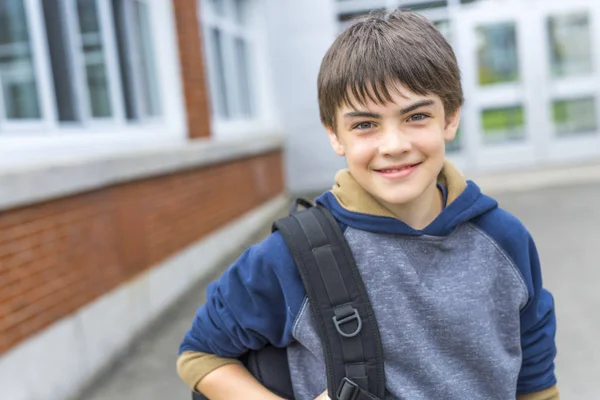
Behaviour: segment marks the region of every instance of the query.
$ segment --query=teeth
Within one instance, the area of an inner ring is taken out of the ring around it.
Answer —
[[[408,166],[398,169],[385,169],[381,171],[385,172],[398,172],[405,169],[409,168],[412,166]]]

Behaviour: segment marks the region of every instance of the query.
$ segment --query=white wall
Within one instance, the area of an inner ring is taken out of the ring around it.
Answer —
[[[320,123],[317,98],[317,76],[322,58],[335,37],[337,26],[335,18],[334,2],[330,0],[311,0],[295,1],[265,0],[267,25],[273,84],[278,112],[282,126],[287,135],[286,150],[286,165],[288,189],[292,192],[302,192],[326,189],[332,186],[335,172],[346,165],[344,160],[336,156],[331,149],[324,129]]]

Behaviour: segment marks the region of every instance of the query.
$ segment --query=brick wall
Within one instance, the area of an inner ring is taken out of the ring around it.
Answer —
[[[282,156],[280,151],[194,170],[122,184],[91,192],[31,206],[0,212],[0,354],[24,339],[74,311],[201,238],[231,220],[252,209],[283,191]]]
[[[208,137],[210,135],[208,95],[206,85],[206,80],[202,49],[201,31],[198,17],[197,0],[173,0],[175,15],[179,51],[180,63],[187,116],[188,136],[192,138]]]

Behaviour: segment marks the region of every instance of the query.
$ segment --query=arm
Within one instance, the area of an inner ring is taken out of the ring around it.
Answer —
[[[181,344],[177,368],[180,376],[192,389],[199,388],[205,391],[204,384],[197,385],[209,378],[208,391],[214,386],[218,388],[220,379],[209,379],[213,372],[222,369],[216,377],[231,372],[233,379],[241,378],[242,386],[247,386],[247,376],[238,373],[242,365],[235,359],[249,350],[258,350],[269,343],[283,348],[293,341],[292,328],[294,321],[305,295],[301,279],[289,252],[280,234],[275,232],[263,242],[249,248],[223,275],[219,280],[209,285],[207,289],[207,301],[198,311],[191,328],[187,333]],[[229,386],[237,386],[227,379],[222,389],[226,393]]]
[[[284,400],[272,393],[263,386],[250,374],[246,368],[239,364],[228,364],[212,371],[201,380],[196,387],[196,389],[210,399],[215,400],[243,399],[248,400]]]
[[[182,381],[186,383],[192,390],[199,392],[198,385],[201,380],[212,372],[219,368],[227,365],[236,364],[242,366],[241,362],[234,358],[224,358],[208,353],[189,351],[185,351],[177,358],[177,372]]]
[[[235,359],[222,358],[211,354],[205,353],[186,352],[180,356],[177,363],[178,371],[181,375],[183,371],[191,371],[184,365],[194,359],[205,358],[204,363],[208,368],[198,372],[199,379],[193,373],[188,377],[181,376],[182,379],[192,387],[192,390],[203,393],[212,400],[221,400],[242,398],[251,400],[254,399],[273,399],[282,400],[281,398],[274,395],[267,390],[255,380],[241,364]],[[325,390],[316,400],[330,400]],[[197,363],[202,366],[202,361]]]
[[[540,398],[559,399],[558,391],[555,386],[557,381],[554,372],[554,360],[557,352],[555,343],[556,323],[553,295],[543,287],[540,264],[537,251],[532,238],[528,236],[527,256],[529,263],[529,269],[524,271],[524,275],[530,294],[530,300],[521,313],[521,329],[522,365],[517,384],[517,394],[522,395],[533,395],[554,388],[556,393],[551,397],[546,396]]]
[[[559,391],[556,385],[555,385],[550,388],[541,391],[519,396],[518,395],[517,400],[560,400],[560,396]]]
[[[256,399],[281,399],[269,391],[259,383],[237,359],[219,357],[213,354],[187,351],[181,354],[177,362],[177,371],[181,378],[192,390],[203,394],[211,400],[222,400],[243,398],[251,400]]]

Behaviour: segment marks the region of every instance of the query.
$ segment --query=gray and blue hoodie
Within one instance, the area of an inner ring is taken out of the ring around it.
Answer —
[[[331,211],[343,230],[372,302],[382,339],[388,399],[493,399],[504,400],[554,387],[556,381],[554,370],[556,324],[552,296],[543,286],[538,254],[530,234],[517,218],[500,208],[495,200],[483,194],[474,182],[467,181],[447,162],[440,175],[439,186],[446,197],[446,206],[438,217],[423,230],[416,230],[395,218],[356,183],[347,170],[337,173],[335,187],[315,200]],[[259,349],[268,344],[287,348],[296,399],[313,399],[326,389],[326,374],[321,345],[299,273],[281,235],[275,232],[262,242],[251,247],[207,290],[207,301],[198,311],[192,326],[180,346],[180,353],[199,352],[234,358],[251,349]]]

